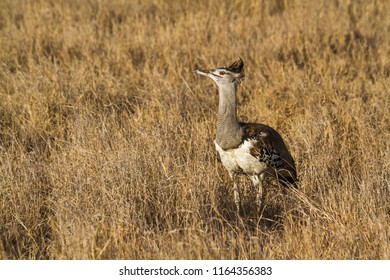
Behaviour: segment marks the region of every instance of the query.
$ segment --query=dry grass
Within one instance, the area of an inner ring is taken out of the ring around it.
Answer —
[[[303,1],[98,1],[0,1],[0,259],[390,259],[390,254],[389,117],[390,51],[390,1]],[[217,159],[212,141],[215,134],[217,99],[215,85],[191,72],[197,66],[207,67],[228,64],[239,56],[246,62],[246,78],[239,90],[239,114],[241,119],[266,123],[278,129],[285,139],[296,161],[301,184],[297,191],[271,185],[267,190],[264,212],[259,216],[254,212],[254,195],[247,180],[243,179],[245,214],[240,222],[235,217],[231,182],[226,172]]]

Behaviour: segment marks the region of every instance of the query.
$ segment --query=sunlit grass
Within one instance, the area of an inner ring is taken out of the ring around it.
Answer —
[[[199,1],[37,1],[0,1],[0,259],[386,259],[390,257],[389,117],[390,33],[389,1]],[[300,183],[299,190],[287,189],[270,182],[266,190],[265,207],[260,216],[255,210],[255,193],[246,179],[242,179],[244,216],[236,219],[231,180],[218,160],[213,145],[218,100],[214,84],[193,74],[194,68],[227,65],[239,57],[245,61],[246,78],[238,90],[240,120],[269,124],[281,133],[296,161]]]

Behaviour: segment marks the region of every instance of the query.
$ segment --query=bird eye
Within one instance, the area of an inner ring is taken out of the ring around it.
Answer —
[[[220,75],[224,75],[226,73],[224,71],[220,71],[219,73]]]

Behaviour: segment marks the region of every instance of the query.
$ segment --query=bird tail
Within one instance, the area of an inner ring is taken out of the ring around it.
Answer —
[[[299,180],[296,178],[294,178],[290,176],[286,177],[281,177],[279,178],[283,184],[287,186],[291,186],[295,188],[298,188]]]
[[[282,170],[278,170],[277,176],[279,181],[286,186],[293,186],[294,188],[298,188],[298,185],[299,181],[298,181],[295,169],[280,169]]]

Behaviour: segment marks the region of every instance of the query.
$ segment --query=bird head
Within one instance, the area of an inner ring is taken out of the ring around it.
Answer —
[[[243,79],[245,75],[244,74],[244,64],[241,58],[240,59],[236,61],[229,66],[221,66],[213,69],[207,70],[202,70],[198,69],[194,71],[196,73],[210,78],[218,85],[229,84],[231,83],[236,84],[240,83]]]

